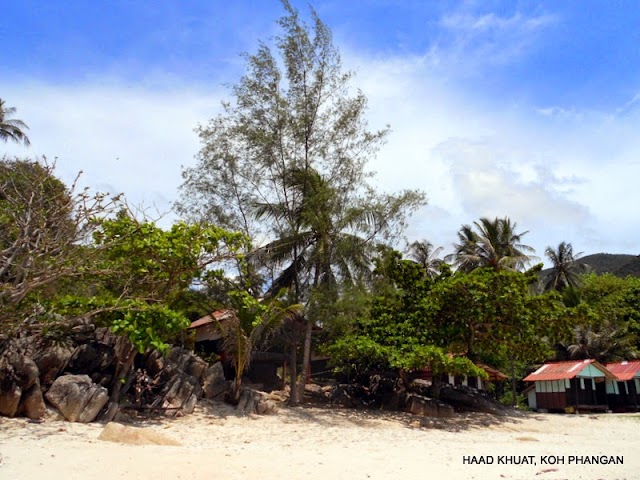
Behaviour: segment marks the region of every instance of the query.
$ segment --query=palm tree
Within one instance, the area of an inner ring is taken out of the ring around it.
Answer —
[[[319,307],[337,299],[339,285],[341,281],[352,283],[370,274],[370,239],[361,237],[356,234],[364,224],[375,224],[378,220],[374,212],[367,207],[346,204],[320,173],[310,168],[305,169],[295,168],[287,173],[285,181],[290,197],[288,202],[255,204],[255,213],[258,218],[268,218],[284,226],[276,239],[254,252],[253,259],[280,268],[280,272],[273,281],[267,296],[274,294],[284,288],[292,290],[294,302],[304,302],[306,306],[307,321],[305,326],[303,372],[308,368],[311,344],[312,327]],[[292,346],[291,371],[293,384],[295,379],[296,348]],[[297,404],[297,389],[292,385],[291,404]],[[297,342],[295,331],[292,345]]]
[[[28,129],[27,125],[23,121],[16,119],[9,119],[16,111],[16,107],[6,107],[3,99],[0,98],[0,138],[6,142],[9,140],[13,140],[17,143],[22,143],[26,146],[30,145],[30,142],[24,131]]]
[[[216,324],[223,338],[222,348],[235,370],[235,377],[231,395],[231,401],[236,404],[240,396],[241,378],[250,366],[251,359],[257,348],[267,340],[285,321],[292,319],[301,314],[302,306],[298,304],[283,306],[278,297],[268,301],[258,301],[246,292],[235,292],[231,297],[235,308],[229,311]]]
[[[317,171],[296,169],[289,172],[287,180],[291,192],[299,197],[298,205],[292,213],[283,203],[271,204],[258,204],[255,211],[258,218],[267,217],[277,221],[287,220],[291,226],[282,231],[280,237],[256,251],[253,257],[284,267],[271,286],[270,293],[278,292],[283,288],[297,287],[302,297],[308,288],[329,287],[337,286],[339,280],[353,281],[370,271],[369,240],[355,234],[359,224],[374,221],[372,212],[360,207],[346,207],[341,204],[337,194],[330,187],[327,182]]]
[[[411,259],[424,267],[427,276],[433,279],[439,274],[440,268],[444,262],[439,256],[440,252],[444,249],[442,247],[434,248],[434,245],[430,242],[426,240],[412,242],[409,246],[409,252]]]
[[[629,333],[626,328],[615,326],[608,322],[606,322],[596,328],[587,324],[574,327],[574,342],[566,347],[571,359],[595,359],[600,362],[604,363],[623,360],[638,357],[638,352],[635,342],[635,336]]]
[[[555,290],[561,292],[569,287],[576,288],[580,286],[580,282],[579,273],[585,272],[587,268],[586,264],[577,262],[577,259],[581,256],[581,252],[576,254],[573,253],[573,246],[569,243],[561,242],[555,251],[552,247],[546,247],[545,254],[554,265],[544,279],[543,287],[544,291]]]
[[[527,254],[535,252],[533,248],[522,243],[522,238],[527,232],[516,233],[516,223],[511,221],[508,217],[491,220],[483,216],[479,221],[474,222],[473,226],[463,225],[458,234],[459,243],[454,245],[455,252],[447,257],[461,272],[469,272],[480,267],[491,267],[497,270],[521,270],[535,257]]]

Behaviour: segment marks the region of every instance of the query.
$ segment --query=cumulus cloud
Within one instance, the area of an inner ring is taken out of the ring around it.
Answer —
[[[426,238],[448,250],[460,226],[484,216],[510,216],[523,230],[531,230],[526,240],[541,255],[546,246],[570,240],[578,251],[636,252],[640,227],[635,220],[640,197],[637,181],[640,176],[637,97],[615,112],[587,112],[565,106],[536,105],[506,97],[483,97],[443,74],[443,67],[434,65],[431,50],[422,55],[370,56],[342,47],[344,64],[357,70],[354,84],[368,96],[370,126],[375,129],[391,124],[392,134],[370,166],[377,171],[376,185],[387,192],[413,187],[426,190],[430,204],[415,214],[406,233],[410,240]],[[58,171],[67,183],[81,170],[85,171],[83,182],[93,188],[125,193],[133,203],[155,204],[164,212],[177,197],[182,165],[192,165],[200,144],[193,128],[215,115],[227,90],[197,86],[182,78],[157,79],[145,85],[97,76],[76,84],[51,84],[40,81],[0,84],[0,90],[10,105],[18,107],[18,116],[30,125],[31,149],[9,146],[10,153],[59,157]],[[506,17],[449,17],[449,29],[501,32],[527,43],[537,32],[553,24],[554,19],[518,16]],[[461,60],[464,50],[440,48],[439,55],[452,65]],[[465,65],[473,65],[476,51],[472,49]]]
[[[482,216],[510,216],[524,230],[530,230],[526,239],[542,257],[545,247],[564,241],[574,242],[576,249],[590,253],[601,251],[633,253],[637,248],[636,240],[640,228],[632,211],[640,201],[635,179],[640,177],[640,142],[635,132],[640,113],[627,108],[624,115],[607,112],[541,106],[524,102],[513,102],[506,98],[482,98],[443,77],[424,56],[369,58],[348,51],[345,64],[357,66],[355,82],[370,99],[370,123],[376,127],[389,123],[392,129],[388,141],[372,164],[378,175],[378,185],[384,189],[419,188],[427,192],[430,204],[415,215],[407,232],[409,239],[427,238],[435,244],[450,248],[461,225],[472,222]]]
[[[191,165],[199,148],[199,141],[194,130],[198,123],[206,122],[218,109],[223,94],[207,93],[184,86],[168,90],[156,90],[116,83],[104,84],[99,82],[74,85],[59,85],[39,83],[1,86],[12,105],[18,106],[18,116],[28,124],[32,146],[28,149],[12,146],[7,147],[8,153],[20,156],[46,156],[50,159],[57,158],[57,173],[69,184],[82,169],[81,184],[89,186],[93,189],[113,193],[124,193],[130,202],[166,212],[177,197],[177,189],[181,182],[181,165]]]

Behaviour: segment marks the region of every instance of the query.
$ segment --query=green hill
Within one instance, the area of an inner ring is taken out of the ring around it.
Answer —
[[[630,275],[635,276],[640,276],[640,256],[625,254],[616,254],[599,253],[578,258],[580,262],[588,265],[592,271],[598,274],[610,273],[619,277],[626,277]]]
[[[599,275],[606,273],[612,274],[618,277],[624,278],[630,275],[640,277],[640,255],[598,253],[581,257],[577,260],[581,263],[588,265],[589,271],[594,272]],[[551,269],[545,269],[540,272],[541,279],[549,273]]]

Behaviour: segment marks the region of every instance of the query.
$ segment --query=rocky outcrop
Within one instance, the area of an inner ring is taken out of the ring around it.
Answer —
[[[244,414],[253,414],[264,415],[277,413],[278,408],[276,401],[267,393],[247,388],[242,388],[240,393],[239,402],[237,406],[238,411]]]
[[[184,413],[192,413],[198,400],[202,397],[205,392],[203,386],[207,388],[211,396],[206,398],[221,398],[227,390],[227,385],[222,372],[222,379],[218,376],[222,371],[222,367],[219,363],[211,367],[203,360],[190,351],[179,347],[174,347],[164,357],[157,351],[150,352],[143,361],[148,376],[152,379],[157,396],[151,406],[167,409],[167,413],[176,413],[180,410]]]
[[[68,421],[85,423],[93,421],[97,416],[108,401],[109,397],[107,389],[94,383],[88,375],[65,375],[56,379],[46,394],[46,400],[59,410]]]
[[[509,415],[513,412],[507,407],[483,394],[475,389],[469,387],[459,386],[454,387],[448,386],[444,386],[440,393],[440,399],[445,402],[453,406],[458,410],[475,412],[488,413],[501,416]]]
[[[454,416],[454,410],[452,406],[428,397],[414,394],[408,394],[406,401],[406,411],[415,415],[437,418],[449,418]]]
[[[37,366],[39,371],[39,377],[40,383],[44,388],[48,388],[63,371],[74,353],[75,347],[63,344],[55,344],[38,349],[33,355],[33,359]]]
[[[19,408],[17,413],[32,419],[38,419],[44,416],[46,412],[46,406],[40,386],[39,381],[35,381],[37,382],[33,385],[22,394]]]
[[[120,403],[133,410],[155,410],[170,413],[192,413],[198,400],[204,396],[209,399],[222,400],[229,387],[220,362],[211,366],[191,351],[176,347],[163,354],[155,349],[137,357],[127,372],[119,371],[117,353],[126,339],[115,335],[106,328],[97,328],[86,319],[73,319],[65,328],[65,336],[48,337],[41,334],[23,335],[11,340],[5,339],[0,346],[0,415],[39,418],[46,414],[46,400],[53,405],[69,420],[83,422],[93,421],[105,405],[109,392],[113,393],[116,386],[121,388]],[[110,417],[103,411],[100,418],[110,420],[118,411],[118,402],[109,402]]]
[[[0,359],[0,414],[12,417],[18,415],[24,415],[30,418],[39,418],[45,413],[45,407],[39,380],[39,371],[34,361],[30,358],[13,351],[8,351]]]
[[[203,391],[205,399],[222,400],[229,387],[229,383],[225,378],[223,368],[221,362],[218,362],[213,365],[208,367],[205,371],[203,377]]]

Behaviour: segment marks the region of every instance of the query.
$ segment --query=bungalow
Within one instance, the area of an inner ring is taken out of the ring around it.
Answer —
[[[638,405],[640,402],[640,360],[634,361],[625,361],[606,364],[606,368],[615,375],[616,380],[607,380],[606,384],[607,398],[611,409],[615,411],[638,410]]]
[[[475,388],[482,391],[489,391],[489,387],[492,382],[502,381],[508,378],[508,376],[496,369],[487,365],[480,363],[476,363],[475,365],[485,371],[487,375],[486,379],[474,376],[456,376],[448,374],[442,374],[441,379],[443,384],[448,384],[454,386],[461,385]],[[433,379],[432,371],[428,368],[413,371],[412,378],[417,378],[431,382]]]
[[[226,379],[234,379],[234,372],[232,366],[226,361],[222,346],[222,334],[218,324],[223,324],[235,315],[234,311],[229,309],[215,311],[191,323],[187,330],[195,331],[196,352],[208,354],[219,354],[222,361]],[[278,376],[278,370],[282,369],[283,374],[286,369],[287,355],[274,352],[255,352],[252,357],[250,366],[246,376],[253,383],[259,385],[262,390],[269,391],[283,387],[283,379]]]
[[[603,365],[592,359],[547,363],[525,378],[524,381],[535,383],[535,401],[529,400],[531,406],[533,402],[538,411],[553,411],[578,412],[582,410],[608,410],[605,380],[615,380],[615,376]]]

